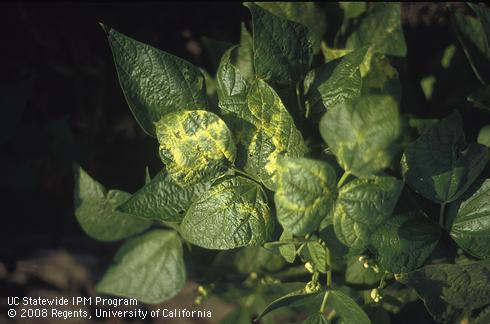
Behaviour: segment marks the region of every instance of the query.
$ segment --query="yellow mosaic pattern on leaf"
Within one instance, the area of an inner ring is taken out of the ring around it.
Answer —
[[[157,138],[160,144],[159,151],[161,159],[166,165],[168,172],[177,183],[190,185],[202,181],[211,180],[225,171],[229,165],[235,162],[236,148],[231,133],[224,122],[215,114],[207,111],[199,110],[169,113],[156,122]]]
[[[288,156],[297,157],[302,156],[307,152],[307,148],[304,142],[301,134],[296,127],[292,118],[279,97],[271,87],[261,80],[256,80],[252,86],[248,95],[247,100],[248,108],[255,127],[250,133],[244,136],[244,141],[248,146],[248,150],[250,160],[245,167],[246,170],[253,173],[259,177],[269,189],[275,189],[276,178],[277,160],[279,156]]]

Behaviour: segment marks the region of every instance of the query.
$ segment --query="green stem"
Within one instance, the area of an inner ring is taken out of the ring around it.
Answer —
[[[244,171],[241,170],[233,166],[229,168],[237,173],[238,173],[258,183],[258,184],[262,184],[262,182],[257,179]]]
[[[388,274],[388,272],[384,272],[384,273],[381,278],[380,282],[378,286],[378,289],[383,289],[386,285],[386,281],[385,281]]]
[[[328,314],[326,318],[328,320],[326,321],[331,321],[334,317],[336,315],[336,311],[332,309],[332,311]]]
[[[444,223],[444,215],[445,211],[446,203],[442,203],[440,208],[439,221],[439,226],[444,229],[445,228]]]
[[[327,279],[326,286],[327,284],[327,289],[330,289],[332,284],[332,280],[331,261],[331,256],[330,252],[328,248],[325,248],[326,252],[326,257],[327,273]]]
[[[320,313],[323,314],[325,310],[329,294],[330,290],[327,290],[324,295],[320,309]]]
[[[327,269],[326,280],[326,292],[323,298],[322,303],[320,309],[320,313],[324,314],[323,313],[325,309],[327,302],[329,294],[330,289],[331,291],[332,281],[331,260],[331,255],[329,250],[326,246],[325,248],[326,256],[326,266],[328,270]]]
[[[298,108],[302,111],[305,109],[302,104],[302,99],[301,88],[301,83],[299,82],[297,83],[296,84],[296,95]],[[310,110],[309,112],[309,107],[307,104],[305,114],[305,118],[308,118],[309,116]]]
[[[301,251],[304,247],[305,245],[306,247],[306,242],[305,242],[303,243],[302,243],[295,253],[295,254],[299,256],[301,252]]]
[[[344,183],[346,181],[350,174],[349,172],[344,172],[339,181],[337,185],[337,188],[340,188]]]

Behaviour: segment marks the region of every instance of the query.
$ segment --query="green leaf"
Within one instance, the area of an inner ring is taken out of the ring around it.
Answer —
[[[314,242],[309,242],[307,243],[307,247],[309,258],[308,258],[311,263],[316,270],[322,273],[326,273],[329,269],[329,264],[328,266],[327,261],[326,248],[323,246],[317,241],[312,241]]]
[[[327,220],[321,223],[325,223],[325,227],[321,229],[319,235],[321,239],[325,242],[330,251],[332,259],[338,259],[342,260],[346,257],[358,254],[363,251],[358,251],[350,248],[342,243],[337,237],[335,233],[334,226],[332,222],[334,217],[327,217]]]
[[[296,255],[296,249],[295,244],[284,244],[279,246],[279,251],[280,253],[287,262],[292,263],[294,262]],[[293,239],[293,235],[287,231],[283,231],[283,232],[280,237],[280,241],[292,241]]]
[[[253,63],[254,56],[253,51],[253,40],[252,36],[248,31],[244,23],[241,24],[240,41],[240,46],[238,47],[236,61],[236,65],[246,79],[250,82],[255,78],[255,75]]]
[[[431,129],[420,136],[418,140],[408,145],[402,158],[401,165],[405,180],[409,186],[422,196],[438,203],[443,203],[453,201],[463,194],[484,168],[490,158],[490,151],[484,146],[476,143],[466,144],[463,130],[461,117],[456,110],[454,113],[434,125]]]
[[[253,23],[253,34],[254,64],[255,72],[258,78],[278,84],[287,85],[294,84],[304,78],[311,64],[313,56],[312,45],[309,39],[309,29],[303,25],[280,17],[261,7],[262,5],[249,2],[243,4],[249,8],[252,15]]]
[[[231,132],[223,121],[213,113],[201,110],[170,113],[161,118],[156,124],[157,138],[160,144],[159,153],[162,160],[166,165],[168,172],[177,183],[184,185],[192,185],[202,181],[212,180],[226,171],[230,165],[234,163],[235,159],[236,147]]]
[[[310,315],[304,322],[303,320],[303,324],[328,324],[328,322],[324,315],[319,313],[315,313],[317,314]]]
[[[302,135],[296,127],[292,118],[284,106],[276,92],[265,82],[261,80],[256,80],[247,95],[247,105],[252,121],[253,128],[248,132],[244,134],[242,142],[245,143],[247,153],[246,162],[244,169],[251,174],[263,182],[266,187],[272,190],[276,187],[278,162],[277,161],[279,156],[290,157],[301,157],[307,152],[308,148],[304,143]]]
[[[323,55],[325,64],[326,63],[328,63],[334,60],[341,58],[350,53],[354,50],[351,49],[331,48],[323,41],[321,44],[321,51]]]
[[[304,158],[283,158],[278,160],[277,175],[277,190],[274,196],[278,219],[283,228],[294,235],[304,235],[311,232],[316,229],[325,215],[329,212],[333,205],[337,193],[336,186],[336,174],[334,169],[330,165],[325,162]]]
[[[116,207],[125,202],[131,195],[125,192],[116,190],[111,190],[107,191],[102,185],[93,179],[78,165],[74,165],[74,173],[75,179],[74,195],[75,215],[77,220],[86,234],[95,239],[102,241],[114,241],[123,239],[144,231],[151,226],[151,222],[131,215],[116,211]]]
[[[311,292],[307,292],[303,289],[301,289],[290,293],[279,298],[270,303],[262,312],[257,318],[256,321],[260,320],[263,317],[269,313],[279,308],[284,307],[293,307],[302,306],[311,303],[318,296],[323,292],[321,291]]]
[[[366,11],[366,2],[345,2],[341,1],[343,2],[339,2],[339,6],[343,9],[344,14],[344,18],[350,19],[355,18],[359,16]]]
[[[346,283],[350,284],[368,286],[370,287],[374,285],[379,283],[382,277],[382,273],[376,273],[371,267],[367,268],[364,268],[363,262],[359,261],[359,256],[350,257],[347,261],[347,267],[345,273],[345,279]]]
[[[369,177],[390,165],[394,152],[394,144],[400,133],[400,122],[398,112],[398,106],[395,100],[389,96],[372,95],[361,97],[352,101],[345,102],[330,108],[320,121],[320,132],[323,138],[337,158],[338,163],[345,171],[360,177]]]
[[[362,80],[362,95],[373,94],[383,94],[392,96],[399,103],[401,99],[401,86],[398,72],[390,63],[388,58],[384,55],[378,54],[374,54],[371,58],[368,70]]]
[[[230,114],[239,121],[231,120],[232,124],[230,125],[236,134],[237,138],[239,138],[240,131],[240,119],[244,119],[249,122],[253,122],[253,118],[248,110],[246,98],[249,91],[250,85],[244,75],[238,67],[233,61],[232,57],[236,50],[238,50],[242,47],[232,47],[226,51],[221,59],[217,74],[217,90],[221,112],[225,117]]]
[[[182,223],[181,228],[183,237],[191,243],[209,249],[231,249],[243,246],[252,245],[256,246],[262,244],[270,237],[273,230],[273,224],[269,214],[266,195],[260,185],[246,178],[240,177],[226,178],[221,182],[214,185],[194,202],[188,210]]]
[[[471,254],[479,258],[490,258],[490,252],[488,247],[490,246],[490,179],[486,179],[481,185],[477,191],[468,198],[461,202],[456,216],[452,223],[450,230],[450,235],[459,246]]]
[[[142,302],[154,304],[163,302],[172,298],[181,290],[185,283],[186,277],[182,245],[178,235],[174,231],[162,230],[154,230],[141,236],[128,240],[118,251],[115,257],[115,264],[110,267],[95,289],[99,292],[129,298],[135,298]]]
[[[362,83],[360,72],[360,66],[367,52],[367,47],[363,47],[338,59],[331,61],[324,65],[309,72],[305,80],[305,90],[307,98],[306,103],[313,115],[317,115],[325,112],[327,108],[334,106],[348,100],[354,99],[360,95]]]
[[[484,145],[488,147],[490,147],[490,124],[481,128],[478,135],[477,142],[482,145]]]
[[[490,110],[490,86],[485,86],[475,91],[468,96],[467,100],[472,103],[477,107],[481,109],[483,109]]]
[[[391,320],[390,316],[387,311],[383,309],[384,308],[380,305],[371,305],[367,307],[366,306],[365,310],[369,317],[372,323],[379,324],[391,324]]]
[[[257,247],[250,246],[241,248],[237,253],[235,257],[235,263],[237,270],[241,273],[248,274],[254,272],[264,272],[268,273],[272,272],[276,272],[282,268],[285,264],[283,258],[278,254],[276,254],[262,247],[257,246]]]
[[[126,201],[118,207],[119,211],[130,214],[153,220],[173,222],[180,222],[183,218],[185,213],[193,201],[210,187],[210,183],[206,183],[200,182],[193,185],[181,185],[175,182],[165,170],[162,170],[148,183],[142,188],[134,194]]]
[[[314,52],[318,53],[322,39],[326,29],[326,18],[324,13],[317,8],[314,2],[256,2],[257,5],[267,10],[273,14],[282,18],[302,24],[308,28],[308,37],[312,45]]]
[[[478,19],[482,25],[483,30],[486,36],[487,41],[487,45],[490,41],[490,9],[487,7],[480,5],[468,2],[468,4],[472,10],[476,13]]]
[[[120,84],[132,113],[144,131],[150,135],[155,136],[155,123],[164,115],[170,112],[186,110],[207,109],[206,93],[204,77],[198,68],[186,61],[126,36],[107,26],[101,25],[107,34],[112,51]]]
[[[405,57],[407,51],[401,23],[400,11],[400,3],[375,3],[368,9],[367,13],[361,21],[359,26],[349,37],[347,41],[347,48],[356,49],[367,45],[372,47],[374,53],[379,53],[396,56]]]
[[[449,322],[455,314],[459,315],[463,309],[468,310],[476,309],[486,305],[490,302],[490,260],[483,261],[460,265],[452,264],[430,265],[413,272],[402,274],[398,280],[404,284],[415,289],[417,293],[423,300],[426,306],[429,311],[437,321],[445,322]]]
[[[341,319],[343,323],[370,324],[372,324],[368,316],[358,304],[350,297],[341,291],[339,290],[330,290],[329,293],[327,305],[331,308],[335,310],[337,314]]]
[[[404,213],[395,215],[387,220],[372,233],[370,242],[372,250],[375,255],[375,259],[382,269],[392,273],[402,273],[414,270],[421,266],[433,251],[437,244],[441,235],[439,227],[429,222],[426,216],[420,210],[415,210]]]
[[[333,222],[336,236],[343,243],[349,247],[357,249],[361,249],[367,246],[370,240],[371,234],[390,217],[397,202],[403,186],[403,182],[391,177],[385,176],[383,177],[375,177],[371,179],[356,179],[348,183],[341,188],[335,206]]]

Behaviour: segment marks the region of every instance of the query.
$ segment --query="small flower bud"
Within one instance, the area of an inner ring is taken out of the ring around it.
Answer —
[[[305,266],[305,267],[309,273],[314,273],[314,269],[311,263],[310,262],[306,262],[304,266]]]
[[[383,298],[382,295],[381,291],[378,289],[376,288],[372,290],[370,294],[370,296],[377,304]]]

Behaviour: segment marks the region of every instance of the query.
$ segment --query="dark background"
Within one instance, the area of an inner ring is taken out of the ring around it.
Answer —
[[[52,251],[64,251],[89,268],[88,280],[97,280],[111,259],[118,243],[99,243],[83,234],[74,217],[72,163],[76,161],[94,177],[108,188],[133,192],[143,185],[145,167],[149,166],[152,176],[161,168],[155,140],[145,135],[131,115],[118,84],[110,50],[104,33],[97,23],[102,22],[129,36],[181,57],[212,72],[212,65],[202,41],[203,36],[237,44],[239,37],[240,21],[250,21],[249,12],[238,2],[177,2],[164,3],[56,4],[0,4],[0,177],[1,197],[0,296],[25,294],[34,286],[53,284],[31,273],[26,280],[11,280],[14,273],[24,270],[21,265],[32,259],[45,258]],[[412,3],[402,5],[402,17],[408,50],[407,62],[401,72],[406,90],[404,97],[410,96],[417,107],[408,107],[422,116],[440,117],[455,107],[438,102],[426,102],[418,85],[421,78],[431,73],[438,73],[434,65],[440,58],[445,47],[455,40],[444,4]],[[322,4],[328,15],[327,41],[331,40],[341,21],[341,13],[335,5]],[[483,117],[473,110],[463,116],[470,140],[475,138]],[[458,47],[460,65],[469,81],[460,87],[471,86],[475,81]],[[408,100],[401,107],[406,110]],[[421,321],[428,320],[423,314]]]

